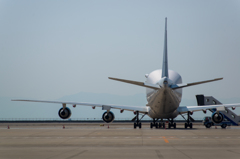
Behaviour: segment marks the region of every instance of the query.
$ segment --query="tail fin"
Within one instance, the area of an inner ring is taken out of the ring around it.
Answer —
[[[165,29],[164,42],[163,57],[162,73],[162,77],[167,77],[168,79],[168,65],[167,50],[167,16],[165,19]]]

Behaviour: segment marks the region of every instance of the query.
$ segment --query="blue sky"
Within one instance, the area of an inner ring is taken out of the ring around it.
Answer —
[[[95,0],[75,1],[25,1],[0,0],[0,89],[0,97],[47,99],[56,99],[81,92],[106,93],[120,95],[132,95],[146,92],[144,88],[109,80],[109,76],[139,81],[145,81],[144,75],[162,67],[163,38],[164,34],[164,18],[168,16],[168,50],[169,68],[180,73],[184,82],[192,82],[220,77],[225,77],[222,81],[186,88],[183,91],[183,99],[194,99],[196,94],[212,95],[218,98],[240,98],[239,88],[240,69],[240,1],[226,1],[222,0],[204,1],[149,1],[133,0],[129,1],[105,0],[99,1]]]

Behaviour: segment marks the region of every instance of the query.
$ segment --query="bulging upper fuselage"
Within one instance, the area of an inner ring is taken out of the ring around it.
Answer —
[[[160,86],[160,89],[156,90],[156,89],[147,88],[146,91],[147,98],[148,104],[146,105],[150,107],[148,114],[151,118],[174,118],[178,115],[177,108],[178,108],[181,101],[182,95],[182,88],[173,90],[171,87],[173,85],[182,83],[182,79],[180,75],[176,72],[171,70],[168,70],[168,77],[162,77],[162,70],[160,69],[152,72],[148,75],[146,77],[146,83],[154,84]]]

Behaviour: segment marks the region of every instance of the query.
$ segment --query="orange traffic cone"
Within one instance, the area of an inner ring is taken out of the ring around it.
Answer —
[[[65,126],[63,124],[63,129],[65,129]]]
[[[10,126],[8,124],[8,129],[10,129]]]
[[[109,126],[108,124],[108,128],[109,130]]]
[[[217,126],[215,126],[215,129],[217,129]]]

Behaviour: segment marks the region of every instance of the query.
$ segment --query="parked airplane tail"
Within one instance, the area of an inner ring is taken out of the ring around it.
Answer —
[[[162,78],[165,77],[169,78],[168,77],[168,63],[167,48],[167,18],[165,18],[165,29],[164,42],[163,57],[162,72]]]

